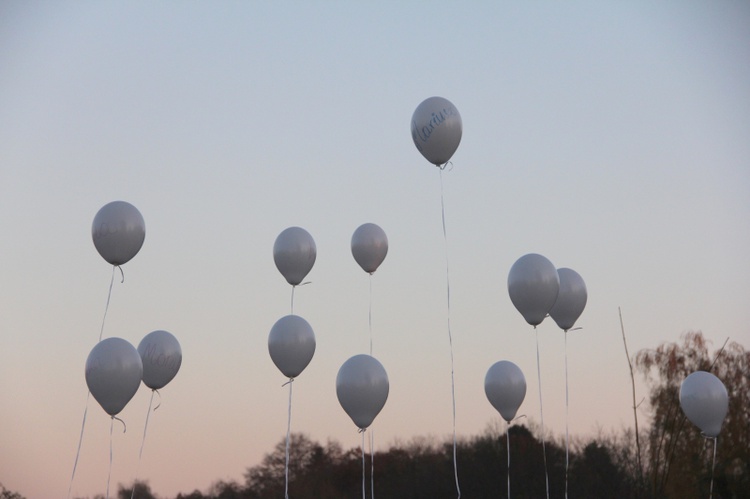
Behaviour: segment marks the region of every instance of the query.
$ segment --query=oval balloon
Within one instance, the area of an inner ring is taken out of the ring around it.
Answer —
[[[96,249],[105,261],[113,265],[122,265],[130,260],[141,250],[145,237],[145,222],[140,212],[131,204],[124,201],[113,201],[102,207],[95,216],[92,226],[92,238]]]
[[[180,368],[182,361],[182,353],[180,345],[175,336],[165,330],[156,330],[146,335],[139,344],[137,349],[143,364],[143,383],[149,388],[154,390],[163,388],[175,377]]]
[[[316,346],[315,336],[312,328],[306,320],[296,315],[287,315],[278,320],[271,329],[268,340],[268,349],[272,360],[279,370],[288,378],[295,378],[305,369],[310,362],[314,354]]]
[[[542,255],[532,253],[523,256],[514,263],[510,270],[508,278],[508,290],[512,303],[530,325],[535,326],[541,323],[553,306],[557,298],[560,283],[558,273],[554,265]]]
[[[587,291],[585,283],[580,275],[574,270],[567,268],[558,268],[559,284],[559,292],[556,301],[549,314],[560,328],[566,331],[572,328],[582,313],[587,303]]]
[[[365,223],[356,229],[351,240],[351,251],[355,260],[364,271],[371,274],[375,272],[380,265],[384,260],[388,251],[388,240],[386,235],[382,228],[373,223]]]
[[[725,386],[715,375],[704,371],[697,371],[686,377],[681,386],[679,398],[681,407],[684,413],[691,422],[697,426],[706,437],[714,438],[719,435],[724,420],[728,411],[728,394]]]
[[[91,394],[108,414],[113,416],[119,413],[133,397],[137,391],[142,379],[143,367],[141,358],[136,349],[128,342],[122,338],[111,337],[100,341],[91,351],[87,359],[85,369],[85,379]]]
[[[296,286],[302,282],[302,281],[312,268],[316,259],[316,245],[311,235],[305,230],[299,227],[289,227],[280,233],[275,242],[273,249],[273,256],[277,268],[290,285]]]
[[[525,377],[520,368],[512,362],[508,361],[499,361],[492,365],[487,372],[485,379],[485,392],[488,399],[492,405],[501,415],[505,421],[510,422],[515,418],[517,412],[525,397],[527,387]]]
[[[419,104],[413,114],[411,122],[411,131],[414,144],[421,154],[431,163],[437,166],[443,165],[449,161],[457,149],[462,138],[462,122],[460,114],[454,105],[446,99],[441,97],[430,97]]]
[[[389,382],[387,374],[381,363],[373,357],[361,353],[350,358],[339,369],[336,380],[336,393],[341,406],[358,428],[365,429],[370,426],[385,404],[389,393]]]

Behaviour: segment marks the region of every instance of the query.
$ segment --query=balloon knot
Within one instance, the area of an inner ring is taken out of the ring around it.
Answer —
[[[294,379],[295,378],[289,378],[289,380],[283,384],[282,383],[282,387],[286,386],[292,383],[293,383]]]
[[[450,171],[451,171],[453,167],[453,163],[450,161],[445,162],[447,163],[441,164],[436,164],[435,166],[442,171],[443,169],[444,171],[449,164],[450,166],[451,167],[447,170]]]
[[[151,390],[158,395],[159,395],[159,402],[155,408],[153,409],[154,413],[161,405],[161,396],[160,392],[156,389]]]
[[[366,432],[367,428],[359,428],[358,431],[358,433],[362,433]]]

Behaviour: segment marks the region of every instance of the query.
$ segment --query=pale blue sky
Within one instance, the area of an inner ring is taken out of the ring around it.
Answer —
[[[291,224],[306,228],[317,242],[318,258],[307,285],[296,292],[295,312],[309,320],[318,338],[315,358],[295,383],[292,429],[351,447],[359,445],[357,430],[337,403],[333,381],[344,360],[368,349],[368,278],[351,257],[348,241],[360,223],[375,222],[389,235],[390,253],[372,280],[374,353],[389,373],[392,393],[373,427],[379,448],[418,435],[448,436],[451,432],[450,373],[439,172],[422,158],[412,143],[408,121],[419,102],[435,94],[453,101],[463,119],[464,137],[444,180],[459,435],[474,435],[499,418],[483,393],[484,374],[496,360],[512,360],[525,372],[529,389],[520,413],[539,421],[535,336],[509,301],[506,285],[508,269],[525,252],[542,253],[557,266],[575,268],[587,283],[590,303],[568,339],[571,431],[581,437],[632,425],[630,385],[616,309],[622,306],[631,353],[700,328],[718,349],[726,337],[750,346],[748,302],[750,273],[750,8],[746,2],[595,2],[551,3],[385,2],[369,6],[340,2],[9,2],[0,5],[0,228],[0,449],[0,483],[33,499],[67,495],[86,396],[83,366],[99,334],[111,271],[91,244],[90,225],[99,207],[118,198],[137,205],[147,224],[143,250],[124,267],[125,283],[115,282],[104,336],[121,336],[136,345],[150,330],[167,329],[180,340],[185,358],[180,373],[162,392],[162,406],[152,416],[139,475],[161,496],[207,488],[216,479],[238,479],[286,434],[287,390],[267,351],[268,331],[289,309],[289,287],[274,266],[271,251],[276,236]],[[548,319],[539,327],[545,423],[558,436],[564,432],[563,334]],[[92,399],[73,494],[83,496],[105,492],[110,420]],[[143,387],[121,414],[129,430],[116,436],[112,484],[134,479],[149,394]]]

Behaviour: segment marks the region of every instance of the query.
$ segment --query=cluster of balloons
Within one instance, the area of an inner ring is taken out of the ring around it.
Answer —
[[[272,327],[268,339],[268,348],[271,359],[284,376],[292,380],[301,374],[310,362],[314,354],[316,346],[315,334],[309,323],[302,317],[291,314],[280,318]],[[317,254],[316,245],[311,235],[305,229],[298,227],[289,227],[281,232],[276,238],[273,248],[273,257],[277,268],[288,283],[294,287],[300,285],[311,270],[316,260]]]
[[[585,308],[587,300],[587,289],[581,276],[574,270],[567,268],[556,269],[552,262],[542,255],[531,253],[521,257],[512,265],[508,277],[508,291],[513,304],[528,324],[537,327],[549,314],[563,331],[567,332],[573,327]],[[488,372],[485,381],[485,389],[488,399],[506,421],[511,422],[523,400],[526,392],[526,383],[522,372],[516,365],[508,361],[501,361],[492,366]]]
[[[342,365],[336,379],[337,396],[342,407],[360,429],[365,429],[370,425],[384,405],[388,395],[389,385],[387,374],[381,363],[371,355],[355,355]],[[316,346],[314,331],[308,322],[300,316],[291,314],[281,318],[272,326],[268,339],[269,354],[273,362],[283,375],[291,380],[299,376],[312,360]],[[313,267],[317,255],[315,241],[305,229],[298,227],[289,227],[278,235],[273,247],[273,256],[276,267],[288,283],[294,286],[300,285]],[[356,262],[366,272],[372,275],[384,261],[388,251],[388,239],[383,229],[373,223],[366,223],[356,229],[351,240],[351,251]]]
[[[378,360],[371,355],[361,354],[348,358],[339,369],[336,379],[336,392],[340,405],[360,431],[368,428],[385,405],[389,391],[389,381],[386,370]],[[371,276],[383,262],[388,252],[388,239],[382,228],[373,223],[365,223],[356,229],[351,239],[351,253],[358,265]]]
[[[587,300],[587,290],[581,275],[569,268],[556,269],[552,262],[542,255],[531,253],[523,256],[516,261],[511,268],[508,277],[508,291],[513,304],[529,325],[537,327],[549,314],[561,329],[567,331],[571,329],[584,310]]]
[[[372,356],[363,354],[352,357],[342,365],[336,379],[336,391],[340,404],[358,428],[365,429],[371,424],[386,402],[389,386],[387,374],[381,363]],[[309,323],[301,316],[290,314],[279,319],[272,327],[268,339],[268,348],[271,359],[282,374],[291,380],[299,376],[312,360],[316,346],[315,334]],[[317,257],[315,241],[306,230],[299,227],[289,227],[278,235],[273,247],[273,257],[277,268],[287,282],[293,286],[300,285],[312,268]],[[366,223],[357,228],[351,239],[351,251],[356,262],[366,272],[372,275],[384,261],[388,251],[388,241],[385,232],[375,223]]]
[[[112,337],[101,340],[89,353],[85,366],[85,379],[90,392],[106,413],[113,417],[120,413],[136,393],[141,383],[153,390],[161,389],[175,377],[182,363],[182,354],[179,342],[170,332],[158,330],[150,333],[143,338],[137,349],[130,343],[122,338]]]
[[[137,349],[124,339],[115,337],[103,339],[92,349],[86,361],[85,378],[90,392],[108,415],[115,417],[123,409],[135,394],[141,382],[154,391],[162,388],[173,379],[181,366],[182,356],[180,344],[170,332],[157,330],[145,335]],[[142,247],[145,239],[145,224],[143,216],[136,207],[126,201],[114,201],[105,205],[96,213],[92,225],[92,238],[95,248],[103,259],[115,267],[123,265],[136,256]]]

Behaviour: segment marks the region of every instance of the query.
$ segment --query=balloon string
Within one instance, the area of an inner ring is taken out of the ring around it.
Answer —
[[[713,457],[711,470],[710,493],[709,499],[712,499],[713,493],[714,475],[716,459],[717,445],[717,441],[718,437],[714,437],[712,440],[714,445],[713,452]]]
[[[362,458],[362,499],[366,499],[366,493],[365,482],[366,484],[365,476],[366,472],[365,471],[365,433],[366,429],[361,429],[360,434],[361,432],[362,438],[361,446]]]
[[[506,436],[507,458],[507,495],[508,499],[510,499],[510,451],[509,434],[509,430],[510,422],[506,422]]]
[[[290,312],[293,316],[294,312],[294,297],[295,285],[292,285],[291,296],[291,312]]]
[[[107,483],[106,492],[106,498],[109,499],[109,493],[111,474],[113,458],[113,446],[112,442],[113,440],[113,436],[114,416],[112,416],[111,421],[109,445],[109,467]]]
[[[108,293],[103,317],[100,329],[99,342],[102,338],[106,319],[111,297],[114,280],[115,270],[116,266],[113,265],[112,270],[112,274]]]
[[[70,498],[72,486],[76,472],[77,466],[79,459],[81,447],[84,431],[87,415],[88,403],[90,396],[90,392],[87,392],[87,396],[86,401],[85,408],[82,420],[81,430],[79,438],[78,446],[73,469],[67,497]]]
[[[543,458],[545,471],[546,491],[546,497],[549,499],[549,480],[547,466],[546,449],[544,429],[544,421],[543,412],[542,395],[541,376],[540,361],[539,346],[538,331],[535,325],[534,327],[536,338],[536,353],[537,359],[538,381],[541,425],[541,439],[543,451]]]
[[[374,499],[375,495],[374,494],[374,431],[370,431],[370,447],[371,469],[371,499]]]
[[[112,469],[113,457],[113,431],[114,421],[117,420],[122,423],[124,428],[123,433],[126,431],[126,427],[125,422],[121,419],[113,415],[111,418],[110,436],[109,451],[109,469],[107,483],[106,494],[106,498],[109,499],[109,494],[111,474]]]
[[[568,481],[569,459],[569,399],[568,376],[568,367],[567,344],[567,334],[568,330],[565,330],[564,339],[565,369],[565,403],[566,409],[565,413],[566,417],[566,427],[565,434],[566,450],[565,473],[565,498],[568,499]]]
[[[373,354],[373,346],[372,323],[372,272],[369,275],[369,305],[368,320],[369,326],[370,344],[370,348],[369,352],[371,357]]]
[[[133,487],[131,493],[131,499],[133,499],[135,494],[137,479],[138,481],[139,472],[141,464],[143,450],[145,442],[150,413],[153,402],[154,394],[156,391],[154,388],[151,395],[143,432],[142,441],[140,448],[139,455]]]
[[[290,432],[291,428],[292,406],[292,389],[294,378],[290,378],[288,382],[284,384],[289,386],[288,413],[288,420],[286,440],[285,457],[285,499],[289,498],[288,492],[289,478],[289,465],[290,457],[289,453],[290,445]]]
[[[453,429],[453,461],[455,481],[458,499],[461,497],[457,466],[456,415],[455,389],[454,372],[454,362],[452,336],[450,322],[450,286],[449,269],[448,248],[445,215],[445,211],[444,194],[442,172],[448,162],[440,168],[441,207],[442,223],[446,258],[446,281],[447,303],[447,325],[450,350],[451,372],[452,417]]]

